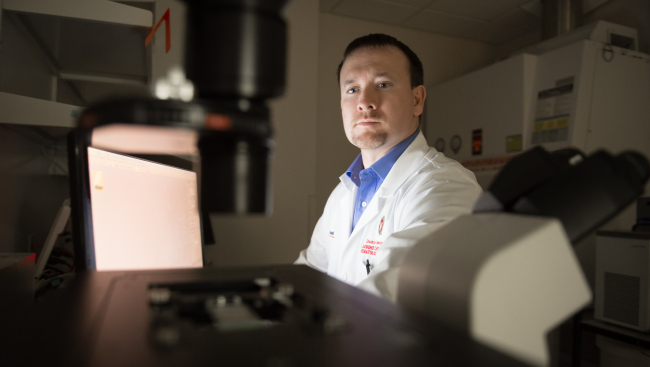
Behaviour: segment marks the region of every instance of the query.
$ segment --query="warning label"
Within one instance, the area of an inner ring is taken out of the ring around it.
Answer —
[[[568,140],[569,127],[570,121],[570,115],[573,105],[573,84],[569,84],[558,87],[541,91],[538,94],[537,104],[532,134],[532,144],[540,144]]]

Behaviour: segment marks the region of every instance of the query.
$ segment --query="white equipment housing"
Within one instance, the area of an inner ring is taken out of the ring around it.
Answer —
[[[650,122],[650,56],[633,50],[609,45],[613,37],[627,37],[636,41],[637,30],[601,21],[594,24],[580,28],[570,34],[547,41],[527,49],[523,53],[453,80],[428,88],[427,109],[427,140],[435,146],[444,146],[444,153],[474,171],[481,186],[485,189],[502,166],[513,156],[535,145],[540,145],[550,151],[573,146],[587,154],[603,147],[615,155],[629,148],[650,156]],[[472,131],[482,130],[482,154],[472,155]],[[456,152],[451,149],[452,138],[457,135],[462,144]]]
[[[596,242],[596,276],[595,299],[595,318],[604,321],[645,332],[650,331],[650,233],[614,231],[602,231],[597,233]]]
[[[488,213],[459,217],[415,245],[405,259],[400,271],[397,301],[402,305],[469,334],[476,340],[525,362],[541,366],[548,365],[550,361],[546,339],[547,333],[591,301],[591,292],[561,223],[556,219],[500,213]]]

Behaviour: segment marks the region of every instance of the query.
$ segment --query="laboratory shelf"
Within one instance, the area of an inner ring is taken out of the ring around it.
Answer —
[[[8,93],[0,92],[0,123],[5,123],[25,125],[61,127],[71,128],[76,126],[76,119],[82,109],[82,107],[29,97]]]

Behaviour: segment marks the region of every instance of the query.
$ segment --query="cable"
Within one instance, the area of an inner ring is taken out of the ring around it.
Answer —
[[[57,269],[56,271],[52,269],[46,268],[41,274],[38,278],[40,280],[46,280],[52,277],[57,275],[59,271]]]
[[[61,247],[56,247],[52,249],[51,256],[61,257],[65,257],[69,258],[74,259],[74,254],[69,250],[65,248]]]
[[[48,264],[54,265],[58,265],[59,264],[64,265],[72,269],[73,265],[64,260],[54,257],[51,256],[48,260]]]
[[[41,279],[36,282],[34,286],[34,296],[36,300],[45,293],[48,289],[52,289],[63,288],[67,286],[68,281],[74,278],[77,274],[70,272],[66,273],[62,273],[54,276],[47,279]]]

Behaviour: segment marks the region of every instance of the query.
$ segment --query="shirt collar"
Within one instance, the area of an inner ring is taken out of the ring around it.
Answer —
[[[359,154],[352,164],[348,169],[346,172],[346,174],[358,188],[360,185],[360,179],[359,177],[360,171],[364,169],[362,158],[361,154]]]
[[[382,181],[386,178],[388,174],[397,160],[413,141],[421,130],[417,129],[414,133],[391,149],[389,152],[373,164],[369,169],[372,169],[380,177]],[[359,154],[355,160],[345,173],[354,183],[358,188],[360,185],[360,181],[359,174],[364,168],[361,154]]]

